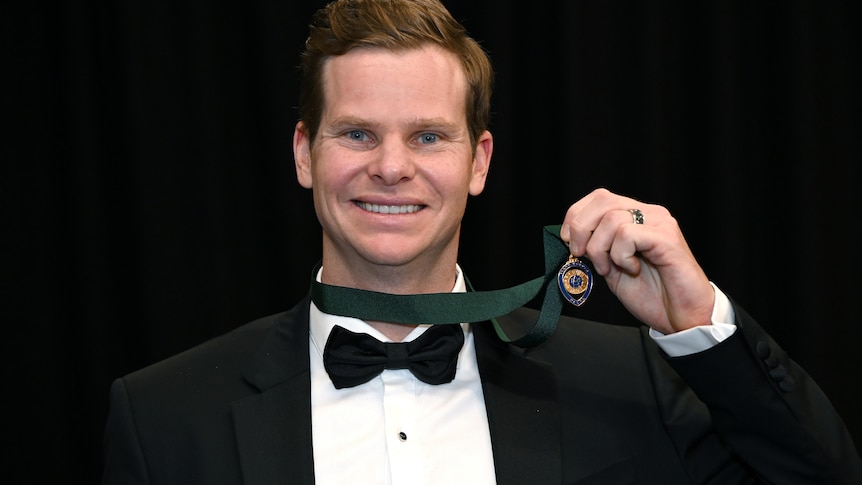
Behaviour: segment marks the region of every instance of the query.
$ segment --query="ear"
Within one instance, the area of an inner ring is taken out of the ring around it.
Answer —
[[[474,196],[479,195],[484,189],[485,183],[490,166],[490,163],[493,150],[493,137],[491,133],[486,130],[480,136],[477,141],[473,160],[472,175],[469,187],[469,193]]]
[[[308,189],[312,188],[311,153],[311,143],[304,123],[301,121],[296,124],[293,139],[293,150],[295,162],[297,178],[299,184]]]

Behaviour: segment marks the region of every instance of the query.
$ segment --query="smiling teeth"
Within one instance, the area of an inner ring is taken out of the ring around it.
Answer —
[[[384,214],[398,214],[413,213],[419,211],[422,206],[420,205],[382,205],[359,202],[357,206],[367,211]]]

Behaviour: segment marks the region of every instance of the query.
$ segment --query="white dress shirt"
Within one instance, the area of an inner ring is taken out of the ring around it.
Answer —
[[[312,433],[315,481],[319,485],[369,485],[496,484],[495,471],[483,394],[470,327],[464,323],[465,341],[459,354],[455,379],[448,384],[432,385],[417,380],[408,369],[386,370],[367,383],[351,388],[335,389],[323,365],[322,354],[329,333],[335,324],[354,332],[366,333],[382,341],[391,341],[362,320],[324,314],[312,303],[310,311],[310,363],[312,414]],[[467,290],[459,267],[453,293]],[[417,326],[403,341],[413,341],[430,326]]]
[[[477,364],[472,332],[468,324],[462,324],[466,339],[458,358],[456,375],[452,382],[440,385],[421,383],[408,369],[386,370],[370,381],[352,388],[335,389],[325,370],[322,357],[325,344],[331,330],[336,324],[353,332],[366,333],[382,341],[391,341],[363,320],[324,314],[312,302],[310,310],[310,363],[313,449],[315,480],[318,485],[373,485],[496,484],[495,469],[483,393]],[[705,350],[730,336],[735,329],[733,311],[726,296],[713,285],[717,293],[712,326],[698,327],[671,335],[649,331],[659,346],[672,357]],[[459,266],[453,293],[466,291],[463,275]],[[420,324],[403,341],[413,341],[430,326]]]

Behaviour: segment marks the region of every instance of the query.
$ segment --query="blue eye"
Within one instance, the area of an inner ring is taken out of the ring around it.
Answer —
[[[363,141],[368,138],[366,133],[360,130],[352,130],[348,132],[347,131],[346,135],[350,140],[357,141]]]
[[[424,133],[419,136],[419,142],[423,144],[432,144],[438,141],[438,135],[433,133]]]

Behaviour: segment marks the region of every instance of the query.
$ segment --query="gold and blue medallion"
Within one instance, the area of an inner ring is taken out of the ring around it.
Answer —
[[[575,306],[581,306],[587,299],[591,291],[593,284],[593,276],[589,267],[583,262],[574,256],[570,256],[568,260],[560,269],[558,273],[558,283],[561,293],[567,301]]]

